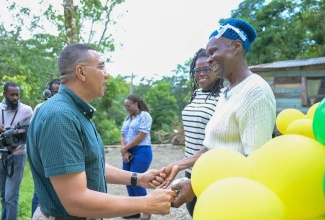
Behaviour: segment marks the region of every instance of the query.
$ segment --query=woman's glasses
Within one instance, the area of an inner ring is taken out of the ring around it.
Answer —
[[[125,104],[124,109],[127,110],[136,102],[131,103],[130,105],[126,105]]]
[[[195,68],[193,71],[195,75],[199,75],[202,71],[203,74],[209,74],[211,72],[211,68],[210,67],[206,67],[201,69],[199,68]]]

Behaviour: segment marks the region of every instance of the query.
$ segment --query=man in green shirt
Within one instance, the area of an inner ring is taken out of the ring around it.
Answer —
[[[92,120],[95,109],[89,103],[94,99],[103,96],[106,88],[106,80],[110,77],[105,68],[105,63],[100,53],[96,52],[92,47],[82,44],[72,44],[64,48],[58,60],[58,65],[61,78],[59,93],[43,104],[34,117],[29,129],[27,145],[27,151],[34,180],[36,191],[39,197],[40,207],[35,211],[33,219],[85,219],[108,218],[144,212],[155,214],[169,214],[171,203],[177,195],[173,190],[156,190],[144,197],[128,197],[111,195],[107,193],[106,183],[139,185],[148,188],[156,187],[151,183],[161,171],[151,170],[142,174],[133,173],[116,168],[105,163],[104,146]]]

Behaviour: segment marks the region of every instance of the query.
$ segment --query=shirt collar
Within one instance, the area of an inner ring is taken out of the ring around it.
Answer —
[[[62,84],[61,84],[59,89],[59,93],[68,95],[73,101],[77,107],[80,112],[86,117],[90,119],[92,119],[93,115],[96,110],[93,106],[87,103],[83,100],[76,94],[70,89],[66,86]]]

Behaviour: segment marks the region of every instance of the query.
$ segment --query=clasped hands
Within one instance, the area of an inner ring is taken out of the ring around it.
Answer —
[[[193,199],[195,195],[192,188],[191,181],[189,178],[188,180],[181,182],[171,186],[171,189],[179,194],[177,196],[172,203],[172,207],[176,207],[177,208],[184,204],[184,203],[191,202]],[[160,188],[164,189],[167,188],[174,179],[178,173],[179,171],[179,166],[174,164],[171,164],[166,167],[161,169],[161,173],[155,177],[155,179],[151,181],[150,185],[155,186],[156,189]]]
[[[143,174],[145,178],[138,184],[146,188],[162,189],[166,189],[174,179],[180,170],[178,164],[171,164],[165,167],[160,170],[155,170],[151,169],[144,173]],[[194,193],[191,184],[191,180],[187,180],[173,185],[171,188],[171,190],[178,193],[173,195],[175,195],[171,205],[177,208],[186,203],[192,201],[194,197]],[[121,153],[123,157],[124,162],[128,163],[131,159],[132,155],[125,146],[121,146]]]
[[[125,163],[129,163],[132,159],[133,156],[128,150],[125,146],[121,146],[121,150],[120,151],[122,155],[123,159],[123,160]]]

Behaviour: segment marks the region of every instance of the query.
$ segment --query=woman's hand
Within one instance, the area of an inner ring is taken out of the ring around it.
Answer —
[[[163,168],[159,170],[151,169],[149,170],[144,173],[139,173],[138,176],[138,185],[139,185],[145,188],[150,188],[154,189],[165,181],[166,176],[164,173],[164,168]]]
[[[123,160],[125,163],[129,163],[131,161],[131,157],[133,156],[129,151],[125,151],[127,152],[122,155],[123,156]]]
[[[126,145],[121,145],[120,151],[123,156],[128,150],[126,147]]]
[[[156,187],[159,188],[167,188],[169,185],[174,179],[177,174],[178,174],[179,170],[179,166],[175,164],[169,164],[168,166],[164,168],[164,173],[160,174],[162,175],[164,174],[166,176],[164,181],[158,186]]]

